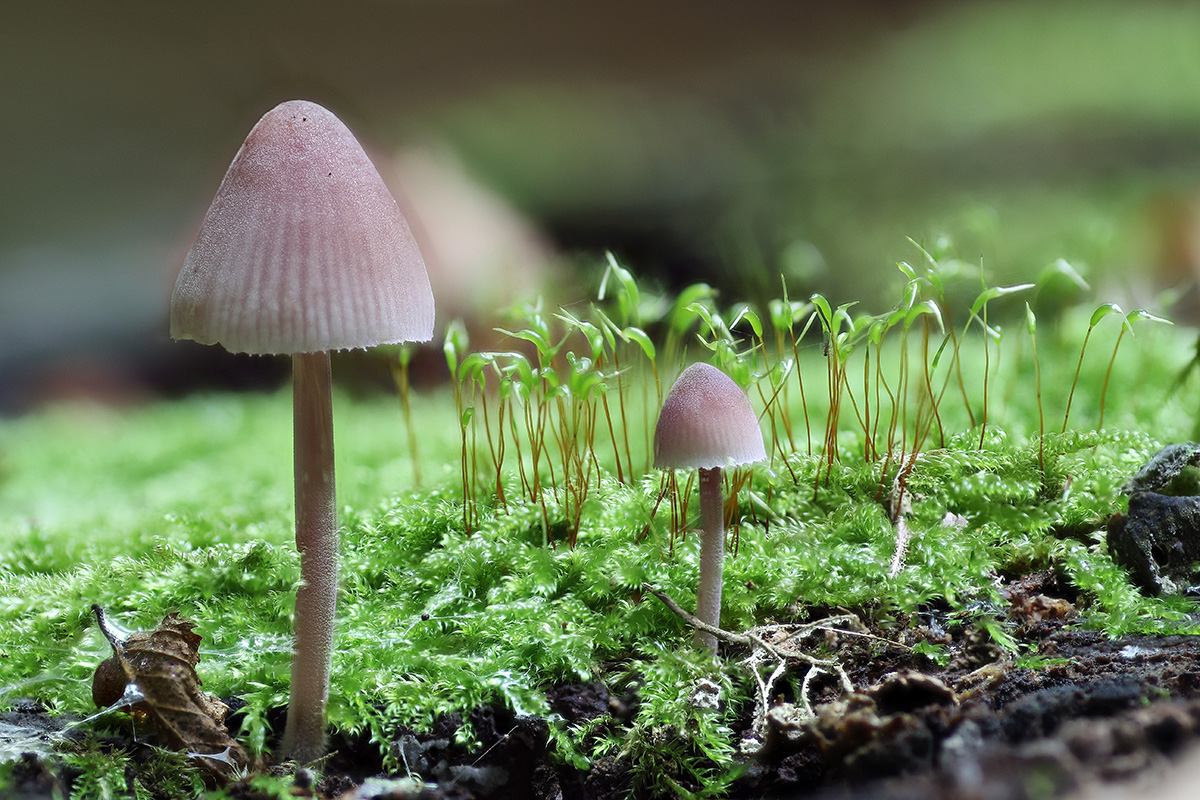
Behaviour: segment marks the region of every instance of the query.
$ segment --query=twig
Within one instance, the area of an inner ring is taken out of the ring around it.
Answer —
[[[860,637],[872,640],[908,651],[912,651],[913,648],[902,643],[872,634],[868,632],[862,631],[847,630],[842,628],[837,628],[817,623],[812,623],[806,626],[811,630],[818,630],[843,635]]]
[[[839,625],[849,626],[854,623],[861,624],[857,616],[850,614],[844,614],[834,617],[829,617],[813,623],[779,624],[765,626],[775,632],[787,633],[786,637],[773,643],[778,646],[791,639],[817,631],[847,636],[853,636],[871,640],[907,651],[914,649],[897,641],[875,635],[863,630],[854,630],[847,627],[835,627]],[[753,630],[761,630],[764,628],[757,628]]]
[[[816,712],[809,699],[809,695],[812,681],[817,676],[826,672],[820,668],[813,665],[808,671],[803,678],[800,694],[800,698],[802,705],[807,717],[811,719],[816,717]]]
[[[853,692],[853,685],[840,663],[833,659],[822,659],[803,652],[794,644],[785,650],[779,645],[794,640],[799,634],[820,630],[870,636],[859,632],[842,630],[817,623],[795,626],[774,625],[757,627],[743,634],[733,633],[704,622],[685,610],[665,592],[647,583],[642,583],[643,589],[657,597],[670,610],[690,625],[726,643],[751,647],[751,652],[743,661],[753,676],[758,688],[753,729],[760,736],[766,729],[768,710],[774,688],[785,675],[790,664],[800,662],[809,666],[802,684],[800,702],[807,718],[815,718],[815,711],[809,698],[813,680],[821,674],[833,674],[838,677],[841,690],[847,694]],[[770,676],[764,681],[760,668],[771,661],[776,662]],[[784,633],[783,639],[770,643],[761,634]],[[851,615],[843,615],[835,621],[850,623],[858,620]]]
[[[648,583],[643,583],[642,588],[657,597],[667,608],[694,628],[701,631],[712,635],[719,640],[732,644],[749,645],[752,641],[748,636],[729,632],[701,620],[681,607],[676,601],[664,592]]]

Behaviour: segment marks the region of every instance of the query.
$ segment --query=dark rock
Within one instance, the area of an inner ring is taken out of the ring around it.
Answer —
[[[1129,570],[1132,580],[1145,592],[1152,595],[1181,593],[1188,587],[1197,584],[1195,564],[1200,558],[1200,496],[1176,497],[1141,491],[1130,496],[1128,515],[1116,514],[1109,522],[1107,532],[1108,549],[1115,562]]]
[[[1150,461],[1121,487],[1123,492],[1131,495],[1138,492],[1151,492],[1172,496],[1200,495],[1200,444],[1188,442],[1169,445],[1160,450]]]

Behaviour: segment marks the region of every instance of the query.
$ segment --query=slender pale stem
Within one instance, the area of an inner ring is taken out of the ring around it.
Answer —
[[[297,593],[294,624],[295,636],[288,717],[282,745],[283,755],[304,763],[325,755],[326,706],[329,689],[338,578],[338,551],[333,444],[331,370],[328,352],[293,355],[295,504],[296,542],[301,564],[301,582]]]
[[[697,618],[714,627],[719,627],[723,578],[724,542],[725,537],[723,500],[722,471],[720,467],[699,469],[699,489],[702,530],[699,579],[697,595]],[[711,634],[697,629],[694,635],[694,643],[697,647],[716,650],[716,638]]]

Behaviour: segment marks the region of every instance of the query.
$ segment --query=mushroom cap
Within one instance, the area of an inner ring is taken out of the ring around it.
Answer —
[[[665,398],[656,427],[654,443],[654,463],[656,468],[708,468],[738,465],[766,459],[762,434],[755,414],[744,392],[735,382],[719,369],[704,363],[695,363],[687,368],[677,379]]]
[[[250,132],[224,176],[176,282],[171,302],[171,336],[221,344],[231,352],[288,354],[358,348],[405,341],[426,341],[433,337],[434,302],[423,259],[398,205],[355,137],[337,117],[321,106],[297,99],[281,104],[264,115]]]

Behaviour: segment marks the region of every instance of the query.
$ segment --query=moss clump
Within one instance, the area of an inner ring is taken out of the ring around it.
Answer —
[[[737,630],[835,607],[854,609],[895,630],[928,605],[948,607],[1005,638],[995,618],[997,576],[1046,566],[1069,576],[1087,600],[1083,623],[1110,631],[1193,631],[1191,601],[1142,598],[1110,560],[1095,533],[1124,502],[1119,488],[1165,441],[1185,438],[1196,402],[1193,387],[1170,393],[1170,382],[1189,356],[1185,337],[1149,328],[1116,356],[1107,393],[1108,417],[1121,427],[1091,431],[1119,334],[1064,318],[1057,337],[1039,343],[1037,355],[1012,338],[992,339],[988,370],[977,355],[997,324],[977,313],[940,333],[933,313],[855,317],[845,308],[808,327],[839,340],[829,351],[802,331],[820,307],[785,300],[758,315],[753,308],[719,309],[708,292],[690,289],[688,305],[647,300],[648,293],[614,271],[622,294],[590,319],[528,307],[513,333],[540,355],[471,354],[460,338],[447,353],[463,380],[453,392],[413,397],[425,486],[399,495],[414,474],[396,400],[336,401],[344,534],[331,719],[339,729],[374,740],[388,769],[402,770],[390,743],[400,727],[427,729],[440,717],[492,703],[550,719],[554,752],[578,767],[603,754],[629,759],[635,784],[663,791],[724,784],[736,769],[732,727],[755,687],[743,668],[689,651],[684,624],[641,588],[649,582],[690,607],[694,602],[698,537],[689,531],[698,503],[685,475],[659,475],[645,466],[661,375],[678,368],[697,333],[705,353],[744,384],[764,421],[770,461],[732,476],[726,517],[735,525],[726,572],[723,626]],[[171,610],[199,623],[205,690],[245,701],[240,740],[255,753],[270,747],[268,714],[285,703],[297,565],[291,537],[287,396],[202,397],[122,412],[80,408],[54,409],[0,426],[0,534],[12,544],[0,563],[0,685],[6,698],[34,694],[59,712],[90,713],[89,673],[107,654],[87,610],[97,602],[127,628],[147,628]],[[636,714],[569,723],[553,715],[547,692],[560,683],[600,681],[636,698]],[[1066,408],[1071,385],[1033,387],[1035,374],[1070,374],[1082,360],[1069,430],[1037,436],[1041,418]],[[899,514],[910,532],[906,558],[893,570]],[[709,709],[694,701],[698,681],[711,681],[721,700]],[[85,759],[97,788],[121,769]],[[1097,358],[1079,359],[1084,334]]]

